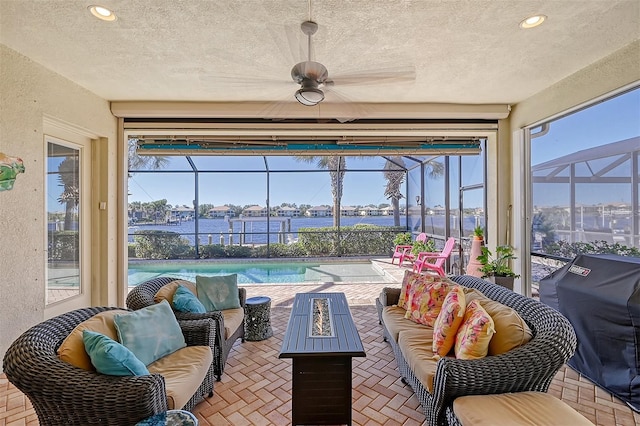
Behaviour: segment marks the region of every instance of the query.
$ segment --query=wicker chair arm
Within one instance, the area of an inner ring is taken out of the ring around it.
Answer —
[[[451,405],[457,397],[468,395],[481,395],[528,391],[535,391],[546,392],[555,374],[563,364],[563,357],[559,354],[540,342],[532,342],[501,355],[471,360],[461,360],[448,357],[440,359],[437,364],[434,379],[434,418],[443,419],[446,407]]]
[[[96,372],[86,371],[69,365],[70,369],[56,367],[55,372],[39,373],[39,377],[32,382],[34,387],[26,392],[33,404],[41,425],[82,424],[98,424],[117,425],[134,424],[143,419],[168,410],[164,378],[158,374],[120,377],[103,375]],[[24,379],[20,385],[29,386]]]
[[[223,324],[224,318],[220,311],[210,311],[203,313],[195,313],[187,312],[189,313],[184,312],[174,311],[176,318],[180,321],[186,321],[206,319],[211,319],[218,323]]]
[[[133,288],[129,293],[126,300],[126,304],[129,309],[136,310],[153,305],[157,302],[154,299],[155,295],[160,288],[167,284],[179,279],[174,277],[158,277],[143,283]]]
[[[379,296],[380,301],[383,307],[388,306],[394,305],[398,303],[400,293],[400,289],[394,288],[384,287],[381,292]]]
[[[184,320],[180,320],[178,321],[182,330],[187,346],[207,346],[212,347],[214,346],[217,334],[217,322],[211,318],[200,318],[202,319]]]

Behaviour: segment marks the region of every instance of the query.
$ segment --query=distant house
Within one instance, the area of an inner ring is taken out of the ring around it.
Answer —
[[[394,210],[392,206],[388,206],[381,209],[380,210],[381,215],[386,216],[393,215],[394,211]]]
[[[332,214],[332,208],[329,206],[315,206],[310,208],[306,210],[306,215],[310,217],[324,217],[331,216]]]
[[[266,217],[268,214],[267,208],[256,205],[255,205],[247,208],[248,209],[243,210],[243,215],[247,217]]]
[[[362,207],[359,211],[360,215],[363,216],[380,216],[381,214],[381,210],[376,207],[372,207],[366,206],[368,207]]]
[[[195,210],[193,207],[189,207],[185,205],[181,206],[177,206],[170,209],[168,213],[173,218],[185,220],[183,219],[193,219],[195,216]]]
[[[439,215],[437,216],[444,215],[445,215],[446,211],[444,207],[440,205],[436,205],[432,210],[434,215]]]
[[[356,216],[357,212],[357,210],[355,207],[351,206],[342,206],[341,209],[341,216]]]
[[[298,217],[302,214],[301,213],[300,209],[291,207],[282,207],[278,208],[276,213],[278,217]]]
[[[227,216],[232,217],[236,216],[235,215],[235,211],[230,207],[226,205],[222,206],[215,206],[208,211],[208,216],[212,218],[218,218]]]

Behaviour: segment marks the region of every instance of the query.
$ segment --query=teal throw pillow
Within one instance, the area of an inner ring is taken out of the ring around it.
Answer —
[[[147,365],[186,346],[185,340],[178,322],[168,302],[164,300],[161,302],[127,314],[118,314],[114,316],[114,321],[120,342],[130,350],[142,362]]]
[[[175,292],[173,299],[173,305],[175,309],[180,312],[191,313],[205,313],[206,311],[205,307],[195,295],[187,288],[181,285],[179,285]]]
[[[223,276],[202,276],[196,275],[196,282],[197,296],[204,306],[207,311],[217,311],[235,308],[239,308],[240,304],[237,280],[237,274]]]
[[[85,348],[92,362],[98,372],[102,374],[117,376],[137,376],[150,374],[146,367],[131,351],[121,344],[102,334],[88,330],[83,330],[83,340]]]

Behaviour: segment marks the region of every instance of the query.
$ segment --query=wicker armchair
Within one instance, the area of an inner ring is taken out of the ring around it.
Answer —
[[[4,357],[4,371],[9,381],[28,396],[36,412],[40,425],[132,425],[148,417],[168,410],[164,377],[158,374],[139,376],[111,376],[81,369],[59,359],[56,351],[62,342],[78,324],[103,311],[122,308],[95,307],[72,311],[45,321],[27,330],[12,343]],[[208,341],[213,339],[212,332],[214,324],[210,319],[180,324],[188,346],[198,345],[209,346]],[[214,382],[213,373],[211,368],[205,379],[183,409],[190,410],[207,395],[212,395]]]
[[[208,312],[203,314],[191,313],[186,313],[174,311],[177,319],[182,321],[191,320],[197,320],[205,318],[212,318],[216,323],[216,336],[214,344],[212,348],[214,359],[214,370],[217,381],[221,379],[229,352],[237,339],[244,341],[245,325],[243,320],[241,325],[225,339],[224,315],[219,311]],[[169,283],[180,278],[171,277],[159,277],[140,284],[131,290],[125,302],[130,309],[137,310],[155,304],[154,296],[160,288]],[[246,289],[239,288],[240,307],[244,308],[246,299]]]
[[[463,286],[477,289],[490,298],[514,309],[527,322],[533,333],[533,338],[527,343],[504,354],[471,360],[462,360],[451,357],[442,357],[437,364],[432,393],[428,392],[408,365],[398,345],[393,339],[384,325],[381,312],[384,307],[397,304],[400,288],[384,288],[376,303],[383,332],[383,338],[391,344],[401,376],[413,389],[426,415],[426,424],[433,426],[442,424],[459,425],[460,423],[453,412],[452,405],[455,398],[466,395],[503,393],[529,391],[547,391],[555,374],[573,354],[577,344],[575,332],[569,321],[557,311],[535,300],[513,292],[505,288],[471,276],[453,276],[452,280]]]

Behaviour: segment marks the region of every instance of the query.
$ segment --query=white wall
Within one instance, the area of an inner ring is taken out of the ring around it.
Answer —
[[[104,178],[115,175],[115,161],[116,119],[110,112],[109,103],[83,88],[10,49],[0,44],[0,152],[23,159],[26,171],[18,176],[13,190],[0,192],[0,291],[2,302],[0,313],[0,359],[4,357],[5,351],[14,339],[28,328],[44,319],[45,301],[45,193],[45,149],[43,135],[43,119],[45,115],[72,126],[84,129],[103,138],[95,144],[107,144],[97,150],[102,156],[98,162]],[[115,190],[100,194],[110,206],[99,222],[101,226],[111,229],[115,226]],[[108,277],[115,276],[115,264],[107,265],[99,280],[107,278],[100,284],[115,288],[115,280]],[[109,253],[115,250],[115,244],[108,242],[97,242]],[[110,296],[103,298],[105,304],[117,300]]]

